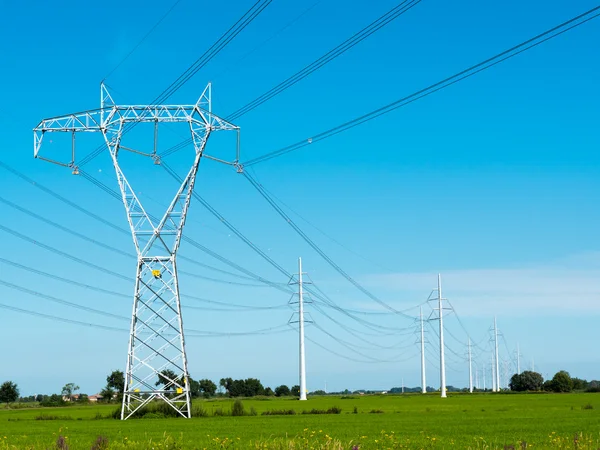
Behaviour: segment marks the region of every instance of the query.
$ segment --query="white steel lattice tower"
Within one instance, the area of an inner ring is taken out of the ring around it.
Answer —
[[[181,416],[189,418],[191,413],[187,363],[176,259],[201,157],[211,157],[203,153],[211,131],[236,130],[239,134],[239,128],[211,113],[211,85],[206,87],[196,104],[192,105],[116,105],[103,83],[101,89],[101,108],[43,120],[34,129],[34,157],[71,168],[74,174],[79,174],[75,150],[75,132],[100,132],[104,137],[116,174],[137,254],[137,267],[121,419],[125,420],[154,399],[161,399],[175,409]],[[188,123],[195,151],[192,165],[163,216],[157,219],[147,213],[119,165],[119,153],[123,134],[137,123],[152,123],[155,127],[154,153],[150,154],[156,163],[160,163],[156,150],[156,130],[160,122]],[[39,154],[44,136],[48,132],[72,132],[71,159],[67,163],[49,159]],[[235,161],[227,164],[237,165],[239,154],[238,146]],[[164,385],[157,389],[156,379]]]

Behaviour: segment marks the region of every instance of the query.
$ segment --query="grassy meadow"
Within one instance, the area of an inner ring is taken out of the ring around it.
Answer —
[[[11,449],[181,449],[253,448],[262,449],[356,449],[413,448],[460,448],[483,449],[558,448],[600,449],[600,394],[588,393],[568,394],[451,394],[444,400],[435,395],[412,395],[332,396],[313,397],[304,403],[291,398],[242,399],[246,412],[253,408],[257,415],[234,417],[226,415],[231,409],[234,400],[224,399],[197,400],[194,405],[202,408],[207,416],[187,419],[134,419],[123,422],[108,418],[118,405],[96,405],[47,408],[0,409],[0,450]],[[341,414],[300,414],[305,410],[326,410],[333,407],[341,408]],[[296,415],[262,415],[266,411],[295,409]]]

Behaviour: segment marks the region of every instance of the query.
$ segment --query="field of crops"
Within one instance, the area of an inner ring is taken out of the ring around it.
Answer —
[[[305,402],[289,399],[243,399],[245,412],[253,411],[256,415],[229,417],[233,401],[222,399],[197,401],[194,405],[202,408],[207,415],[191,419],[136,419],[123,422],[106,417],[116,409],[116,405],[101,405],[55,408],[0,409],[0,449],[151,449],[205,449],[226,448],[301,449],[458,448],[485,449],[558,448],[600,449],[600,394],[527,394],[523,395],[491,394],[454,394],[443,400],[434,395],[396,395],[333,397],[314,397]],[[333,407],[341,408],[340,414],[301,414],[311,409],[326,410]],[[296,414],[264,416],[263,412],[295,410]]]

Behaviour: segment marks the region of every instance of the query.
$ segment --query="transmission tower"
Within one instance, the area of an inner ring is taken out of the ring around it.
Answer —
[[[300,400],[307,400],[306,376],[305,353],[305,341],[304,337],[305,319],[305,315],[304,306],[305,302],[304,295],[304,284],[310,284],[303,280],[302,263],[301,257],[298,260],[298,270],[299,270],[296,281],[293,276],[289,284],[298,284],[298,293],[292,295],[292,299],[288,302],[292,305],[298,303],[298,310],[291,316],[289,323],[299,323],[299,374]],[[298,320],[293,319],[297,313]],[[299,300],[295,300],[296,296]]]
[[[471,344],[470,338],[468,338],[468,353],[469,373],[469,392],[473,394],[473,386],[472,365]]]
[[[71,168],[74,174],[79,174],[75,144],[75,134],[79,132],[98,132],[102,133],[115,170],[137,254],[137,266],[121,418],[126,419],[155,399],[163,400],[185,418],[191,417],[189,381],[176,261],[176,257],[190,203],[200,161],[204,154],[205,147],[211,132],[221,130],[235,130],[239,133],[239,128],[211,113],[211,84],[207,86],[195,105],[116,105],[105,85],[101,84],[101,108],[42,120],[34,129],[34,157]],[[195,151],[192,165],[163,216],[157,219],[147,213],[118,163],[122,136],[132,127],[140,123],[154,123],[154,151],[144,154],[153,158],[155,164],[161,164],[156,152],[158,123],[188,123]],[[40,156],[44,135],[49,132],[68,132],[72,134],[70,160],[63,162]],[[228,164],[236,166],[240,157],[238,146],[235,161]],[[155,383],[157,379],[163,384],[159,390]]]
[[[437,318],[439,321],[439,334],[440,356],[440,394],[442,398],[446,398],[446,381],[445,358],[444,330],[443,323],[443,310],[448,308],[443,308],[443,300],[447,300],[442,297],[441,274],[438,274],[438,280],[437,289],[435,289],[431,292],[437,292],[437,297],[433,299],[431,294],[427,301],[437,301],[438,307],[432,309],[439,312]]]
[[[423,318],[422,307],[420,307],[420,335],[421,357],[421,391],[424,395],[426,392],[426,380],[425,359],[425,350],[424,327],[424,322]]]

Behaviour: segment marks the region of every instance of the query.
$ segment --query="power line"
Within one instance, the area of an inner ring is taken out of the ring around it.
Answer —
[[[31,243],[44,249],[81,264],[123,280],[130,282],[131,278],[114,271],[105,268],[62,251],[56,248],[41,242],[0,224],[0,230],[10,234],[18,238]]]
[[[313,241],[298,226],[269,195],[256,180],[244,171],[244,175],[256,189],[279,214],[305,241],[331,266],[339,273],[358,289],[370,298],[385,308],[395,313],[411,319],[415,319],[415,317],[410,316],[397,310],[380,299],[365,288],[355,280],[348,274],[336,263]]]
[[[104,330],[124,332],[128,332],[128,329],[122,328],[114,327],[91,323],[84,322],[80,321],[57,316],[51,315],[46,314],[35,311],[28,310],[4,304],[0,304],[0,308],[2,308],[16,312],[44,318],[56,321],[72,324],[80,325],[88,327],[99,328]]]
[[[161,104],[171,96],[193,77],[242,31],[270,4],[272,0],[259,0],[244,13],[240,19],[236,22],[191,65],[173,82],[160,94],[150,104]],[[80,168],[87,164],[104,151],[106,145],[101,145],[78,163]],[[130,131],[138,122],[134,122],[125,127],[121,135],[123,135]]]
[[[182,0],[176,0],[172,5],[142,38],[138,42],[126,56],[122,58],[118,64],[103,78],[103,82],[105,80],[113,74],[141,45],[154,31],[166,18],[175,8]]]
[[[402,15],[420,2],[422,0],[404,0],[364,28],[316,60],[246,105],[240,108],[232,114],[228,116],[228,121],[233,121],[251,111],[270,99],[284,91],[344,53]]]
[[[289,279],[291,275],[244,235],[200,196],[195,191],[191,194],[206,207],[215,217],[258,254]],[[245,273],[258,279],[259,281],[268,283],[273,287],[287,293],[291,292],[287,287],[271,282],[260,277],[204,247],[204,246],[190,239],[189,237],[183,236],[183,239],[210,255],[235,268]],[[338,306],[321,291],[323,295],[319,295],[307,288],[307,291],[311,293],[314,297],[322,300],[324,305],[332,308],[344,314],[363,325],[373,329],[386,329],[397,330],[397,328],[393,328],[382,326],[355,316],[349,312]],[[85,179],[94,180],[96,185],[116,199],[117,197],[109,192],[113,190],[89,174]],[[162,165],[175,180],[181,182],[181,179],[164,161]]]
[[[0,257],[0,262],[56,281],[94,291],[104,294],[120,298],[131,299],[131,295],[124,294],[119,292],[109,290],[76,281],[43,271]],[[202,308],[185,304],[181,306],[192,309],[200,309],[214,311],[230,311],[269,310],[286,308],[287,304],[278,305],[256,306],[234,303],[217,301],[190,295],[183,295],[181,297],[198,302],[218,305],[229,307],[219,309],[206,307]]]
[[[0,166],[35,187],[50,195],[69,206],[102,223],[130,237],[131,233],[125,229],[103,218],[60,195],[54,191],[35,181],[25,175],[7,164],[0,161]],[[67,227],[63,226],[10,201],[0,198],[2,202],[13,208],[65,232],[95,244],[106,249],[130,258],[134,258],[134,255],[84,235]],[[196,265],[215,271],[239,278],[246,279],[253,279],[264,283],[274,287],[278,283],[263,279],[254,274],[247,277],[217,268],[182,255],[181,259]],[[79,171],[83,177],[120,202],[122,202],[121,196],[115,191],[83,170]],[[224,262],[228,260],[188,237],[184,235],[183,240],[211,256]],[[241,284],[229,281],[217,279],[183,271],[180,271],[181,274],[216,282],[231,284]],[[243,283],[240,285],[257,287],[260,285],[254,285]],[[235,266],[239,270],[245,270],[239,266]]]
[[[248,167],[299,149],[343,132],[395,110],[461,81],[511,58],[581,25],[599,16],[600,14],[595,12],[600,10],[599,5],[542,33],[481,62],[416,92],[342,124],[293,144],[246,161],[241,165]]]
[[[128,322],[131,320],[129,318],[104,311],[78,304],[55,297],[11,283],[0,279],[0,285],[34,296],[56,303],[57,303],[77,309],[108,317],[112,319],[121,320]]]
[[[394,20],[399,17],[421,1],[422,0],[404,0],[387,12],[352,36],[317,59],[255,99],[228,116],[226,120],[233,121],[246,114],[272,98],[283,92],[338,57]],[[176,145],[162,153],[160,157],[165,157],[175,152],[191,143],[192,139],[189,139]]]

